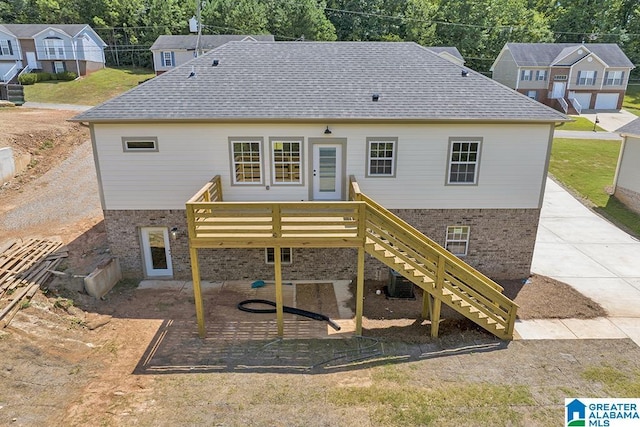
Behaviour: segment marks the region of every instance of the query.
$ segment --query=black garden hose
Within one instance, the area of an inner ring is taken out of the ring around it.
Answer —
[[[283,312],[306,317],[320,321],[326,321],[334,330],[338,331],[342,328],[327,316],[322,314],[287,306],[283,306]],[[237,308],[242,311],[253,313],[276,313],[276,308],[262,309],[244,307],[245,305],[254,304],[262,304],[276,307],[276,303],[270,300],[256,299],[248,299],[237,304]]]

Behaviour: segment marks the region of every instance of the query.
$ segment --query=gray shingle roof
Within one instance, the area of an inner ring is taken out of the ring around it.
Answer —
[[[3,24],[6,29],[19,38],[30,38],[44,30],[51,27],[62,31],[72,37],[74,36],[84,29],[88,25],[84,24]]]
[[[196,46],[197,35],[160,35],[149,49],[152,50],[162,50],[181,49],[194,50]],[[210,50],[218,47],[230,41],[240,41],[250,36],[257,41],[274,41],[274,35],[201,35],[200,46],[202,50]]]
[[[402,120],[541,121],[550,122],[567,120],[565,115],[528,98],[478,73],[469,70],[467,77],[461,75],[462,68],[414,43],[365,42],[230,42],[190,62],[152,79],[115,98],[76,116],[75,121],[220,120]],[[373,93],[379,93],[379,101],[372,102]],[[219,61],[219,65],[211,66],[214,59]],[[189,77],[193,69],[195,76]]]
[[[640,118],[637,118],[616,130],[617,133],[625,134],[640,135]]]
[[[507,43],[507,46],[518,66],[549,66],[555,61],[560,59],[565,56],[574,48],[582,45],[606,62],[609,67],[634,67],[634,65],[624,53],[617,44],[601,44],[591,43],[587,44],[571,43]]]

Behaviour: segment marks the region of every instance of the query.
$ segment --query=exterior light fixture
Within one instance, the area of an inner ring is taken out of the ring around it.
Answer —
[[[172,227],[170,231],[172,237],[175,241],[177,238],[178,232],[178,228],[176,227]]]
[[[326,135],[332,134],[332,132],[329,128],[327,124],[326,130],[325,128],[324,134],[328,134]]]

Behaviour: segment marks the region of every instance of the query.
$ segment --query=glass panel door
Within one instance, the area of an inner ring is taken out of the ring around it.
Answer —
[[[313,151],[313,196],[314,200],[341,200],[342,196],[342,146],[339,144],[314,144]]]
[[[172,276],[172,268],[168,234],[168,228],[152,227],[141,229],[142,238],[143,256],[145,264],[146,275],[151,277],[154,276]]]

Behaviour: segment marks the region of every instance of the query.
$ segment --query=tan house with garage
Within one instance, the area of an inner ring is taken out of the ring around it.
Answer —
[[[623,138],[618,162],[614,180],[614,195],[618,199],[632,210],[640,214],[640,119],[636,119],[617,130]]]
[[[248,279],[278,279],[351,279],[357,274],[360,290],[363,277],[384,278],[391,267],[441,301],[470,316],[500,307],[501,314],[480,314],[475,320],[504,338],[511,335],[516,307],[499,292],[501,288],[487,278],[523,278],[529,275],[555,123],[569,120],[566,116],[414,43],[354,42],[230,42],[73,118],[90,125],[101,198],[109,244],[128,276],[194,278],[196,295],[200,276],[217,280]]]
[[[635,67],[617,44],[525,43],[506,43],[491,67],[493,79],[529,97],[566,113],[579,114],[584,110],[595,111],[620,110],[627,86],[630,70]]]

